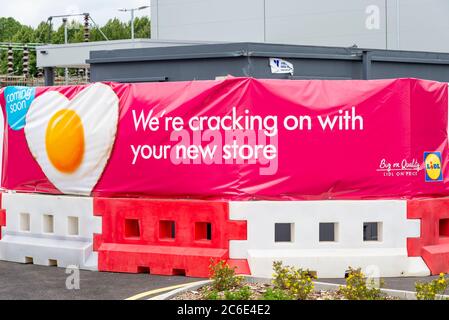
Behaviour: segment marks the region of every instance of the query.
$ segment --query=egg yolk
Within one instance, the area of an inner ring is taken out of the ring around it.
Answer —
[[[84,140],[84,131],[81,119],[75,111],[66,109],[62,109],[53,115],[48,124],[46,131],[46,150],[50,161],[55,168],[61,172],[66,173],[73,173],[80,165],[83,158],[85,145]]]

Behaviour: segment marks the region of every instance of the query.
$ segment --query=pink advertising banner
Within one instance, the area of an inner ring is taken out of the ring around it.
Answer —
[[[160,198],[187,198],[241,200],[262,199],[287,200],[318,199],[362,199],[430,197],[449,195],[448,148],[448,84],[414,79],[328,81],[258,80],[250,78],[229,78],[224,80],[163,83],[122,84],[112,83],[98,83],[82,86],[26,88],[22,87],[8,87],[0,90],[0,100],[5,120],[2,180],[2,188],[16,191],[104,196],[142,196]]]

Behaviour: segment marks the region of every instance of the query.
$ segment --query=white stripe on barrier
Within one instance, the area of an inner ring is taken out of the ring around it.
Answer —
[[[272,275],[272,261],[280,260],[287,264],[316,271],[319,277],[343,278],[348,267],[360,267],[369,272],[385,277],[400,276],[428,276],[430,272],[421,257],[408,257],[406,246],[407,237],[420,237],[420,221],[406,219],[406,200],[382,200],[336,201],[328,200],[326,201],[268,201],[230,202],[230,220],[247,220],[248,229],[246,241],[238,240],[230,240],[230,259],[247,259],[253,276],[268,277]],[[291,241],[275,242],[275,223],[291,223]],[[320,241],[320,223],[334,223],[334,241]],[[364,223],[376,223],[378,236],[376,241],[364,241]]]
[[[56,265],[60,267],[65,267],[69,265],[77,265],[82,269],[97,270],[98,260],[97,253],[93,251],[93,233],[101,233],[101,217],[93,217],[93,198],[32,194],[6,193],[2,197],[2,206],[6,211],[6,226],[2,230],[2,238],[0,242],[0,260],[25,263],[30,262],[41,265]]]

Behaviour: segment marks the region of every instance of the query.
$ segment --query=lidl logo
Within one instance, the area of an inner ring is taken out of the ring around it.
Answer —
[[[443,181],[442,164],[441,157],[441,153],[439,152],[424,152],[424,156],[425,176],[425,181],[428,182]]]

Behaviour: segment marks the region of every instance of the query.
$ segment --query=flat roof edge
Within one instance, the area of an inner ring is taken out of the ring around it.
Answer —
[[[374,49],[351,47],[334,47],[299,45],[258,43],[250,42],[237,42],[232,43],[201,44],[166,47],[136,48],[129,49],[103,50],[91,51],[89,59],[85,62],[98,64],[105,63],[147,61],[176,60],[239,57],[245,56],[250,57],[271,57],[299,59],[361,60],[366,52],[372,53],[369,58],[374,62],[392,62],[440,64],[449,64],[449,53],[415,51],[393,50]]]
[[[216,42],[206,41],[202,41],[166,40],[139,38],[140,39],[133,39],[135,40],[127,39],[103,41],[82,42],[63,44],[47,44],[39,46],[36,46],[36,50],[43,50],[65,48],[81,47],[98,46],[106,46],[118,44],[159,44],[157,43],[166,44],[194,45],[210,44],[214,44]]]

